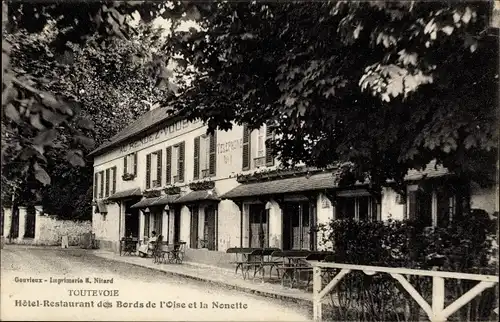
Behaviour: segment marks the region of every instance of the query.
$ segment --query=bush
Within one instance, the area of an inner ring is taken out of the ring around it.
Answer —
[[[323,244],[331,246],[335,253],[335,262],[365,265],[428,269],[496,275],[498,263],[496,238],[497,224],[496,218],[490,218],[484,211],[474,210],[468,214],[456,219],[447,228],[424,228],[418,222],[389,220],[384,222],[359,222],[351,220],[335,220],[320,228],[323,234]],[[351,272],[337,285],[333,305],[336,319],[344,320],[386,321],[395,320],[420,320],[424,318],[415,302],[399,284],[388,274],[367,275],[362,272]],[[472,321],[482,321],[491,319],[496,302],[498,285],[485,291],[481,295],[450,317],[449,320]],[[451,303],[477,283],[473,281],[450,279],[446,279],[446,295],[445,306]],[[412,276],[409,280],[428,302],[431,303],[432,278]]]

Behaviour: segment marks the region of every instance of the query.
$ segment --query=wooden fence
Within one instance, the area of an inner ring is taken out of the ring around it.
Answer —
[[[373,275],[379,273],[387,273],[400,283],[401,285],[418,304],[428,316],[432,322],[442,322],[447,321],[448,317],[479,295],[485,290],[497,284],[499,280],[499,276],[436,271],[386,267],[344,264],[327,262],[308,261],[313,267],[313,315],[314,321],[322,321],[322,302],[325,296],[332,291],[342,278],[352,271],[361,271],[368,275]],[[445,301],[445,278],[452,279],[472,280],[480,282],[472,288],[446,307],[444,307]],[[432,277],[432,302],[430,305],[422,296],[408,281],[404,276],[406,275],[412,275]],[[322,273],[326,270],[331,270],[340,268],[340,272],[322,289]]]

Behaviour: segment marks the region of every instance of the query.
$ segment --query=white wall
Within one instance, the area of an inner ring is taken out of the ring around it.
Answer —
[[[486,211],[490,214],[494,212],[499,212],[499,197],[496,191],[496,187],[486,188],[482,188],[474,185],[471,189],[471,208],[475,208],[482,209]]]
[[[385,221],[391,218],[395,220],[405,220],[405,205],[397,201],[400,197],[399,198],[397,192],[390,188],[385,187],[382,189],[381,208],[382,206],[381,213],[381,220]]]
[[[92,223],[88,221],[59,220],[50,216],[42,215],[36,217],[35,226],[35,243],[43,245],[60,245],[62,236],[68,236],[69,245],[72,246],[79,245],[82,235],[91,232],[92,227]]]

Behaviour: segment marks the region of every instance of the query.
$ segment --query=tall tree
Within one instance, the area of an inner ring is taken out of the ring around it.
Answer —
[[[175,33],[165,45],[184,58],[184,66],[194,65],[192,85],[176,103],[187,117],[200,117],[212,127],[229,128],[232,121],[257,127],[266,122],[274,124],[277,138],[272,144],[284,164],[304,162],[308,165],[321,167],[338,163],[345,164],[348,176],[341,176],[346,183],[369,178],[372,184],[379,186],[391,178],[402,188],[405,175],[410,168],[421,169],[434,160],[460,175],[486,183],[494,170],[498,139],[495,112],[498,83],[498,35],[493,35],[490,26],[491,5],[486,2],[430,2],[407,1],[385,2],[347,2],[343,1],[274,3],[255,1],[215,3],[200,13],[198,23],[203,27],[198,31]]]
[[[149,25],[141,25],[136,28],[138,33],[126,40],[111,39],[101,43],[97,41],[96,35],[92,36],[83,44],[68,44],[68,50],[61,54],[49,45],[60,32],[52,21],[39,33],[29,33],[24,30],[9,34],[7,39],[16,46],[12,51],[11,65],[19,74],[28,72],[35,77],[42,77],[49,80],[40,87],[45,91],[59,94],[65,97],[71,97],[80,104],[80,115],[95,124],[93,134],[88,138],[79,137],[85,156],[94,146],[93,141],[101,144],[110,138],[140,115],[172,93],[169,87],[157,88],[151,70],[155,68],[154,54],[158,51],[163,30]],[[91,212],[93,169],[92,162],[88,162],[80,167],[74,168],[65,159],[64,154],[52,149],[46,156],[52,161],[47,165],[47,174],[52,177],[52,185],[44,190],[38,198],[23,194],[25,201],[41,202],[47,212],[62,217],[74,217],[89,216]],[[33,181],[27,185],[32,189],[38,186]],[[61,129],[60,134],[70,134]]]

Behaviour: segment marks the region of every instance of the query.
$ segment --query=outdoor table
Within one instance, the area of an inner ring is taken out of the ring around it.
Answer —
[[[138,238],[123,237],[120,241],[120,256],[127,254],[132,255],[132,253],[136,252],[137,248]]]
[[[274,257],[278,257],[282,258],[281,265],[277,266],[277,270],[283,271],[281,281],[283,286],[287,277],[290,279],[290,287],[294,286],[295,282],[299,282],[298,281],[297,275],[304,271],[308,272],[312,272],[312,267],[305,261],[311,260],[322,261],[329,256],[333,256],[332,252],[315,251],[301,250],[289,250],[283,251],[276,252],[271,255]],[[308,286],[310,282],[310,278],[308,278]]]
[[[265,265],[264,263],[266,258],[270,256],[273,252],[280,249],[274,248],[253,248],[236,247],[227,249],[226,253],[231,254],[235,254],[235,261],[230,263],[236,264],[235,273],[236,275],[239,268],[241,268],[243,278],[246,279],[246,278],[251,267],[255,268],[254,276],[255,278],[256,271]]]

